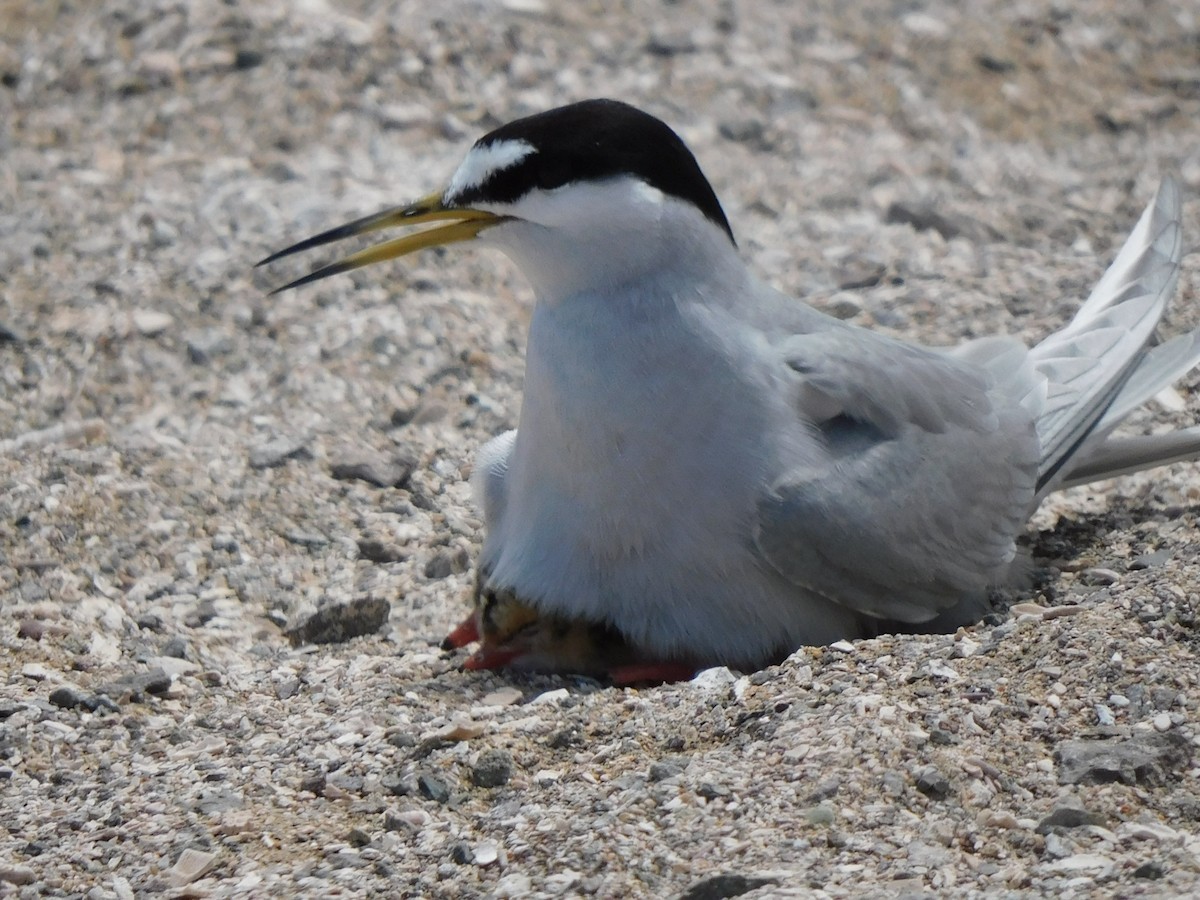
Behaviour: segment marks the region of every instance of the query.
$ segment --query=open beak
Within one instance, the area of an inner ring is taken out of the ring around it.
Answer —
[[[481,231],[505,221],[504,217],[480,210],[444,206],[441,194],[432,194],[406,206],[394,208],[359,219],[309,238],[267,257],[255,265],[262,266],[286,256],[346,238],[396,226],[416,225],[439,220],[453,220],[450,224],[396,238],[355,253],[342,260],[321,268],[270,292],[274,294],[321,279],[375,263],[404,256],[426,248],[446,245],[475,238]]]

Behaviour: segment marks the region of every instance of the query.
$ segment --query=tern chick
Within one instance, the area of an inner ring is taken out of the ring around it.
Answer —
[[[1181,253],[1179,189],[1166,179],[1113,263],[1071,321],[1031,349],[1010,337],[988,337],[949,349],[927,349],[844,323],[761,283],[743,264],[721,205],[690,151],[667,124],[624,103],[592,99],[514,121],[478,139],[441,192],[305,240],[263,261],[381,228],[440,220],[447,224],[370,248],[291,283],[287,288],[430,246],[469,241],[506,252],[530,281],[537,298],[527,343],[525,390],[518,426],[481,449],[473,479],[486,524],[475,612],[448,640],[453,647],[482,638],[477,664],[592,671],[637,665],[760,667],[801,646],[877,633],[884,628],[951,628],[982,616],[989,587],[1007,584],[1018,567],[1016,539],[1042,498],[1055,489],[1200,455],[1200,428],[1134,438],[1109,437],[1126,415],[1200,363],[1200,330],[1156,344],[1155,333],[1176,283]]]

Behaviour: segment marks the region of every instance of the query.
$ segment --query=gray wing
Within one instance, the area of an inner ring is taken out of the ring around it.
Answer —
[[[797,412],[816,429],[825,452],[818,461],[798,465],[783,474],[760,498],[755,540],[760,553],[786,578],[863,614],[911,622],[924,621],[1001,579],[1015,553],[1014,539],[1026,519],[1035,488],[1039,453],[1032,418],[1019,402],[1036,378],[1025,363],[1024,347],[1004,340],[980,341],[973,358],[963,359],[896,342],[872,333],[850,329],[788,338],[783,347],[787,364],[797,377]],[[1010,367],[1011,371],[995,372],[988,360]]]

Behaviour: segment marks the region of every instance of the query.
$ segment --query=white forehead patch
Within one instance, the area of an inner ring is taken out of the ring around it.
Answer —
[[[512,167],[537,151],[533,145],[523,140],[505,140],[486,145],[472,147],[452,177],[444,196],[449,198],[458,196],[463,192],[479,186],[495,173]]]

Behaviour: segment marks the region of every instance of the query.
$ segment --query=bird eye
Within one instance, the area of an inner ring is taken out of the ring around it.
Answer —
[[[543,160],[539,161],[535,174],[535,183],[538,188],[545,191],[549,191],[563,186],[572,179],[572,166],[566,161],[561,159],[555,160]]]

